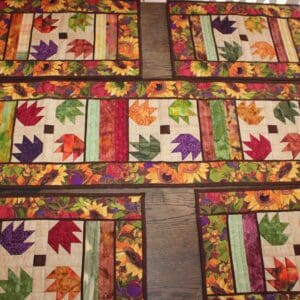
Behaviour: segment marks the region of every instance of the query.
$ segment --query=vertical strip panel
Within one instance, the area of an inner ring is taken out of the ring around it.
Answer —
[[[231,244],[231,249],[235,278],[237,292],[240,293],[251,292],[248,268],[245,249],[243,230],[243,221],[241,215],[230,215],[228,218],[229,232]]]
[[[113,161],[115,158],[115,124],[116,116],[115,118],[116,110],[116,100],[101,100],[100,113],[100,161]]]
[[[206,291],[208,295],[218,295],[221,289],[222,294],[231,294],[235,292],[234,286],[232,265],[230,257],[230,247],[228,234],[227,217],[226,215],[212,215],[208,216],[201,216],[200,219],[201,231],[203,246],[205,261],[203,261],[205,270],[206,277],[205,279]],[[221,278],[219,275],[219,269],[226,265],[226,271],[224,271]]]
[[[95,37],[95,50],[94,59],[98,60],[105,59],[106,55],[106,26],[107,18],[106,14],[97,14],[96,17],[96,24],[95,28],[96,32]]]
[[[115,14],[109,14],[108,16],[107,14],[106,29],[106,59],[116,59],[117,43],[117,15]]]
[[[85,236],[86,236],[85,246],[84,269],[83,294],[83,300],[91,300],[98,299],[98,295],[99,291],[98,289],[99,271],[99,262],[100,256],[99,258],[100,232],[100,221],[90,221],[86,223],[86,232]]]
[[[300,20],[294,19],[289,19],[288,22],[289,27],[292,38],[294,42],[294,44],[296,48],[296,52],[298,53],[298,58],[300,58]]]
[[[230,159],[235,160],[241,160],[243,159],[242,154],[242,148],[241,144],[237,118],[235,108],[235,104],[234,100],[225,100],[224,103],[225,114],[227,133],[228,131],[228,142],[230,154]]]
[[[128,100],[116,100],[115,129],[115,150],[114,148],[115,156],[115,161],[127,161],[128,159],[128,116],[127,112],[128,108]]]
[[[288,58],[289,62],[297,62],[299,61],[298,57],[289,28],[287,19],[279,19],[278,17],[278,23],[281,34],[281,35],[283,42]]]
[[[207,60],[206,48],[205,47],[203,35],[201,25],[201,21],[200,16],[190,16],[191,24],[191,28],[193,36],[194,43],[195,49],[196,59],[201,60]]]
[[[216,61],[218,60],[218,56],[217,56],[215,43],[213,35],[213,31],[211,25],[211,20],[209,15],[202,15],[200,16],[201,22],[201,27],[202,29],[204,42],[208,61]]]
[[[33,19],[34,15],[32,14],[24,14],[23,17],[21,28],[20,27],[19,40],[16,55],[16,59],[26,60],[28,55],[30,39],[31,37],[31,29],[33,25]]]
[[[99,159],[99,136],[100,114],[100,101],[98,100],[89,100],[87,106],[88,104],[87,123],[87,128],[85,140],[86,140],[86,156],[85,154],[86,161],[98,161]]]
[[[115,230],[114,221],[104,221],[100,223],[100,262],[99,291],[99,295],[98,300],[110,300],[114,299],[114,263],[115,241],[114,237],[115,235]]]
[[[260,248],[261,248],[259,238],[260,240],[258,229],[257,227],[256,214],[246,214],[242,216],[243,222],[244,240],[248,269],[249,277],[251,289],[251,292],[264,292],[264,276],[263,263],[261,255]]]
[[[9,162],[11,149],[12,138],[13,132],[13,128],[15,113],[16,102],[12,101],[10,102],[0,102],[0,156],[0,162]]]
[[[228,139],[226,127],[226,118],[224,108],[224,102],[220,100],[212,100],[214,101],[209,101],[212,119],[212,124],[214,143],[216,159],[221,160],[223,159],[228,160],[230,159],[230,151],[228,143]]]
[[[19,13],[17,14],[13,14],[12,18],[11,19],[10,29],[7,42],[5,57],[6,60],[12,60],[16,59],[16,57],[18,46],[21,28],[22,26],[23,14]]]
[[[177,15],[173,15],[169,18],[171,18],[171,29],[173,49],[173,52],[175,56],[178,60],[195,59],[192,39],[190,26],[188,16]]]
[[[277,54],[278,54],[278,60],[281,62],[287,62],[288,60],[287,54],[286,53],[281,35],[281,34],[278,23],[278,19],[276,18],[269,18],[270,31],[271,31]]]
[[[215,153],[213,135],[212,122],[211,117],[211,113],[208,101],[198,101],[199,120],[201,129],[201,140],[203,147],[203,159],[206,160],[215,160]]]

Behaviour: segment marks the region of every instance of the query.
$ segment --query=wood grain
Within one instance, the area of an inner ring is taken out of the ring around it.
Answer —
[[[141,28],[142,50],[143,72],[143,79],[152,78],[162,78],[167,79],[172,77],[172,76],[169,45],[167,23],[166,16],[166,4],[162,3],[141,3]]]

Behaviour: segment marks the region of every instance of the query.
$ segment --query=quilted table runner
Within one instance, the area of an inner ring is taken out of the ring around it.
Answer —
[[[168,7],[170,35],[174,77],[206,77],[282,79],[299,78],[300,74],[299,58],[300,54],[300,6],[283,6],[241,3],[231,3],[169,1]]]
[[[83,82],[42,81],[29,83],[0,83],[0,138],[0,186],[27,185],[56,185],[61,186],[84,185],[129,184],[192,184],[226,182],[299,182],[300,134],[300,119],[299,96],[300,84],[251,84],[214,82],[210,83],[193,83],[182,81]]]
[[[91,1],[79,0],[58,1],[42,0],[31,1],[23,0],[2,0],[0,4],[0,77],[50,77],[67,76],[136,77],[140,75],[140,66],[138,16],[139,1],[95,0]]]
[[[1,299],[19,300],[40,299],[56,300],[67,299],[71,300],[122,299],[139,300],[146,299],[144,212],[144,194],[90,195],[86,194],[73,196],[66,195],[44,196],[13,196],[0,198],[0,250],[1,260],[0,277]]]
[[[300,293],[300,189],[246,190],[196,192],[196,201],[199,230],[203,290],[204,298],[210,300],[262,300],[299,299]]]

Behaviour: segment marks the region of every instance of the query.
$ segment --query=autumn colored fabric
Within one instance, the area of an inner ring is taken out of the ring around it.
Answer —
[[[252,78],[295,79],[299,78],[300,72],[299,62],[300,54],[299,49],[300,41],[298,32],[300,27],[300,10],[298,5],[293,6],[240,3],[229,3],[178,1],[168,1],[169,28],[171,43],[173,74],[178,77],[200,77]]]
[[[299,84],[226,83],[218,82],[204,83],[181,81],[76,82],[38,81],[30,83],[2,83],[0,97],[1,137],[0,170],[1,186],[58,185],[56,186],[125,184],[195,184],[225,182],[299,182],[299,139],[300,115],[298,94]]]
[[[103,0],[87,1],[82,0],[76,1],[66,1],[60,0],[56,1],[42,0],[33,1],[21,0],[6,0],[0,2],[0,77],[49,77],[80,76],[85,77],[89,76],[114,77],[136,77],[140,76],[139,25],[138,15],[139,7],[139,2],[135,0],[127,1]]]
[[[300,284],[299,237],[298,233],[299,229],[300,189],[244,189],[242,190],[220,191],[196,191],[196,212],[199,226],[201,263],[202,267],[203,291],[205,299],[216,300],[239,299],[243,300],[292,299],[300,297]]]
[[[143,194],[124,194],[108,195],[102,194],[89,196],[85,195],[71,196],[67,195],[45,196],[13,196],[0,198],[0,236],[1,270],[0,279],[1,295],[7,299],[21,299],[42,298],[61,300],[68,298],[73,300],[84,299],[94,299],[139,300],[146,299],[145,258],[144,211]]]

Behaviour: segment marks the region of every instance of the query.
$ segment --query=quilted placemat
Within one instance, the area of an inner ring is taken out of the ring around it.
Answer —
[[[48,185],[67,186],[74,185],[141,184],[193,184],[225,182],[299,182],[300,134],[299,84],[295,84],[221,83],[195,83],[180,81],[82,82],[41,81],[29,83],[0,83],[0,148],[0,186],[26,185],[31,186]]]
[[[0,198],[0,279],[1,299],[22,300],[39,299],[58,300],[67,299],[72,300],[87,299],[134,299],[139,300],[146,299],[145,248],[144,194],[106,194],[90,195],[86,194],[73,196],[67,195],[39,196],[12,196]]]
[[[200,248],[203,290],[204,298],[210,300],[230,300],[234,299],[245,300],[262,300],[299,299],[300,295],[300,189],[269,190],[265,189],[257,190],[245,189],[243,190],[219,191],[196,191],[197,220],[199,227]]]
[[[0,78],[9,76],[10,78],[21,77],[70,77],[74,76],[91,77],[136,77],[140,75],[139,26],[138,16],[139,0],[122,1],[112,0],[95,0],[89,1],[83,0],[69,1],[59,0],[55,1],[45,0],[28,1],[24,0],[4,0],[0,4]]]
[[[299,78],[300,72],[299,58],[300,54],[300,7],[296,5],[292,6],[255,4],[228,2],[224,3],[208,2],[168,1],[168,17],[170,36],[170,46],[172,54],[173,74],[178,77],[209,77],[242,78],[286,79]]]

